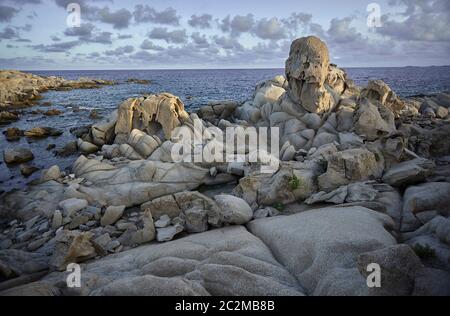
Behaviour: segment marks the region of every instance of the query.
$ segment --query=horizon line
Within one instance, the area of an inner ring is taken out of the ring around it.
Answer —
[[[6,70],[16,70],[24,72],[29,71],[128,71],[167,71],[193,70],[275,70],[284,69],[284,67],[258,67],[252,68],[250,67],[246,68],[233,67],[229,68],[136,68],[96,69],[6,69],[0,69],[1,71]],[[412,65],[404,66],[372,66],[366,67],[362,66],[340,67],[338,68],[345,69],[353,69],[364,68],[368,69],[393,68],[427,68],[446,67],[450,67],[450,63],[449,65],[440,65],[418,66],[410,66]]]

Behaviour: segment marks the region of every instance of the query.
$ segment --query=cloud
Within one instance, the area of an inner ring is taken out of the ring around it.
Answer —
[[[122,39],[129,39],[133,38],[133,35],[131,34],[118,34],[117,38],[121,40]]]
[[[62,42],[50,44],[44,45],[45,44],[32,45],[29,47],[31,47],[36,50],[43,52],[66,52],[82,43],[78,40],[63,42]]]
[[[11,27],[7,27],[3,29],[4,30],[0,32],[0,40],[5,39],[11,39],[18,38],[19,36],[19,35],[15,29]]]
[[[376,29],[378,33],[402,41],[425,41],[432,42],[437,41],[439,42],[450,41],[450,2],[447,0],[432,0],[428,1],[410,0],[392,0],[391,4],[406,7],[399,17],[392,15],[384,15],[382,19],[383,26]]]
[[[99,10],[97,14],[102,22],[113,25],[113,28],[117,29],[121,29],[128,28],[132,15],[127,9],[121,9],[114,12],[111,12],[109,8],[107,7],[103,7],[105,8]]]
[[[145,39],[140,46],[141,49],[146,50],[150,50],[161,51],[165,49],[162,46],[156,45],[151,41],[147,39]]]
[[[81,27],[74,27],[68,28],[64,31],[64,35],[69,36],[88,37],[90,37],[95,27],[93,24],[89,23],[84,23],[79,26]]]
[[[207,28],[211,28],[211,23],[213,19],[212,15],[208,14],[203,14],[198,16],[196,15],[192,15],[188,22],[189,25],[193,27],[205,29]]]
[[[16,14],[20,11],[14,8],[13,7],[0,5],[0,22],[9,22],[14,16]]]
[[[153,23],[157,24],[179,26],[180,18],[177,14],[176,10],[170,7],[162,11],[157,11],[153,8],[147,5],[136,5],[133,14],[136,23]]]
[[[241,50],[244,48],[243,47],[236,38],[232,37],[218,36],[214,36],[214,42],[220,47],[227,50]]]
[[[110,56],[120,56],[126,54],[132,53],[134,51],[134,47],[130,45],[125,45],[127,46],[122,46],[117,48],[113,50],[108,50],[104,52],[105,55]]]
[[[268,18],[263,18],[258,21],[253,31],[255,35],[262,39],[277,40],[281,39],[286,38],[286,33],[282,23],[276,18],[266,19]]]
[[[205,35],[201,35],[199,32],[195,32],[191,34],[191,37],[195,46],[199,48],[204,48],[209,46],[209,43]]]
[[[112,32],[101,32],[97,30],[93,24],[89,23],[85,23],[78,27],[67,28],[63,34],[70,37],[78,37],[79,40],[83,42],[93,43],[110,44],[112,43]]]
[[[187,42],[187,37],[186,30],[176,30],[170,31],[169,32],[167,28],[154,28],[147,36],[151,39],[157,39],[164,40],[168,43],[174,43],[178,44]]]
[[[229,16],[226,17],[219,22],[219,28],[224,32],[228,32],[234,35],[238,35],[242,33],[249,32],[253,27],[255,23],[254,17],[251,13],[244,16],[242,15],[237,15],[232,18]]]

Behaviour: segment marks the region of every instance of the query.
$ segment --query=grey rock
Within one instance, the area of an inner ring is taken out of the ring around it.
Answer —
[[[368,277],[369,273],[366,268],[371,264],[375,263],[379,265],[381,269],[381,287],[374,287],[369,290],[372,295],[383,296],[401,296],[410,295],[414,287],[414,281],[418,272],[423,268],[423,266],[419,258],[408,245],[395,245],[384,249],[380,249],[358,255],[358,266],[359,270],[364,277]]]
[[[166,242],[172,240],[177,234],[181,233],[184,229],[185,228],[180,225],[174,225],[176,226],[171,226],[163,228],[159,228],[156,230],[157,234],[156,238],[158,242]]]
[[[101,219],[101,225],[104,226],[112,225],[118,221],[122,216],[125,209],[125,206],[109,206],[105,211],[105,212]]]

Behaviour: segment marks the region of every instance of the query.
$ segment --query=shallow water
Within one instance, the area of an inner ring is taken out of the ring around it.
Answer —
[[[225,99],[243,101],[251,97],[256,84],[262,81],[283,73],[284,69],[251,69],[247,70],[138,70],[100,71],[33,71],[34,74],[45,76],[61,76],[67,79],[76,79],[82,77],[115,80],[120,84],[91,90],[51,91],[43,94],[42,102],[52,102],[50,107],[37,106],[26,111],[41,109],[45,111],[49,109],[59,109],[64,112],[61,116],[47,117],[40,114],[36,115],[26,114],[21,116],[20,121],[0,128],[1,133],[8,127],[16,127],[26,130],[36,127],[47,126],[63,130],[64,134],[60,137],[34,140],[29,144],[27,139],[23,138],[18,142],[7,142],[3,135],[0,135],[0,148],[20,146],[28,147],[33,151],[35,158],[31,163],[45,169],[57,163],[62,169],[69,167],[77,156],[63,158],[54,156],[53,152],[45,150],[49,144],[56,144],[58,150],[68,142],[76,139],[69,132],[70,128],[94,123],[97,121],[89,119],[89,113],[91,109],[96,109],[99,114],[106,117],[125,99],[150,93],[169,92],[180,97],[185,104],[186,109],[192,111],[212,101]],[[355,68],[347,69],[349,76],[359,85],[364,86],[369,80],[380,79],[388,83],[397,94],[404,97],[412,95],[437,93],[450,90],[450,67],[430,67],[424,68],[408,67],[406,68]],[[40,171],[26,179],[22,177],[18,166],[7,167],[0,156],[0,191],[23,187],[28,182],[39,177]],[[144,79],[151,80],[151,84],[136,84],[124,82],[130,78]]]

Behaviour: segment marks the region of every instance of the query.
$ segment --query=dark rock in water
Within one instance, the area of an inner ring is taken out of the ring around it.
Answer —
[[[90,119],[100,119],[101,117],[96,110],[91,110],[89,116]]]
[[[50,106],[53,104],[51,102],[47,101],[48,102],[44,102],[39,105],[43,106]]]
[[[152,82],[149,80],[141,79],[131,78],[125,81],[128,83],[143,84],[149,84]]]
[[[14,112],[4,111],[0,111],[0,124],[8,124],[15,121],[19,120],[19,118],[18,114],[12,113]]]
[[[11,149],[13,148],[9,149],[5,149],[3,153],[4,159],[4,161],[8,164],[23,163],[31,160],[35,158],[33,154],[29,149],[25,148],[17,148]]]
[[[76,140],[72,142],[70,142],[63,147],[62,149],[57,151],[57,155],[64,157],[66,157],[74,154],[77,153],[78,149]]]
[[[70,129],[70,133],[76,137],[79,138],[83,137],[84,135],[89,134],[91,127],[91,125],[89,125],[85,126],[72,128]]]
[[[63,134],[63,132],[59,130],[49,127],[37,127],[25,132],[24,135],[27,137],[35,138],[39,138],[53,136],[59,136]]]
[[[56,109],[52,109],[50,110],[49,110],[43,113],[46,116],[57,116],[62,114],[64,113],[60,110]]]
[[[8,141],[16,141],[20,140],[20,137],[24,136],[24,131],[14,127],[13,128],[9,128],[5,131],[3,133]]]
[[[35,172],[39,170],[39,168],[35,166],[24,163],[20,165],[20,170],[23,176],[27,177],[31,175]]]
[[[54,144],[49,144],[46,149],[48,151],[52,150],[52,149],[56,148],[56,145]]]

